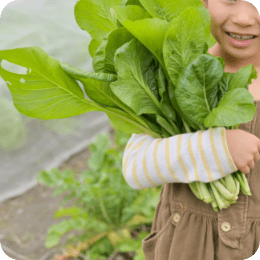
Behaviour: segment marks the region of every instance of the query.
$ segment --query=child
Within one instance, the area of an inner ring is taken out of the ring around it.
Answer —
[[[135,189],[142,189],[163,185],[159,202],[156,210],[151,232],[143,241],[142,245],[146,260],[242,260],[251,257],[258,250],[260,239],[260,165],[259,161],[260,141],[260,17],[256,8],[250,3],[241,0],[201,0],[211,16],[211,32],[217,42],[207,53],[225,58],[225,72],[235,73],[242,67],[253,63],[258,73],[258,80],[253,80],[248,90],[254,97],[254,103],[256,107],[256,114],[251,122],[240,124],[239,129],[227,130],[223,127],[211,128],[207,130],[183,134],[166,138],[159,138],[155,139],[145,134],[132,134],[124,152],[123,163],[123,170],[124,176],[129,185]],[[199,200],[193,193],[188,184],[195,181],[208,182],[217,180],[239,170],[247,175],[252,196],[246,196],[240,191],[238,200],[228,208],[214,212],[212,205]],[[256,35],[257,37],[251,40],[235,39],[236,35]]]

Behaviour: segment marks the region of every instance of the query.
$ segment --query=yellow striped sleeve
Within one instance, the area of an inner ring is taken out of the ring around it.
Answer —
[[[168,183],[190,183],[195,181],[210,182],[224,177],[238,170],[234,163],[228,149],[226,138],[225,127],[217,127],[202,131],[202,130],[192,133],[187,133],[174,136],[167,138],[154,138],[146,134],[133,134],[129,140],[124,151],[123,158],[123,174],[126,181],[132,188],[137,190],[154,187]]]

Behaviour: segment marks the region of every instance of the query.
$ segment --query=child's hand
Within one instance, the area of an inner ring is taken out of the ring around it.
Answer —
[[[255,162],[257,162],[260,158],[260,139],[254,135],[240,129],[226,129],[226,138],[230,154],[236,166],[242,173],[247,174],[249,173],[251,168],[252,169],[255,165],[254,161]]]

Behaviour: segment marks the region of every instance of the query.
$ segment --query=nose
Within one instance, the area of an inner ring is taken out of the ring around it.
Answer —
[[[249,1],[242,1],[236,5],[230,18],[233,23],[244,27],[248,26],[252,26],[256,23],[258,23],[260,26],[260,16],[258,10],[253,4],[248,2]],[[256,2],[253,0],[251,0],[251,2]],[[257,2],[259,1],[260,2],[259,0],[257,0]]]

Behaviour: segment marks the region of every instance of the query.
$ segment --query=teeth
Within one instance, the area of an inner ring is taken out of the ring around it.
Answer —
[[[231,37],[232,36],[234,38],[245,40],[246,39],[250,39],[254,38],[253,34],[252,36],[242,36],[236,35],[232,33],[229,33]]]

